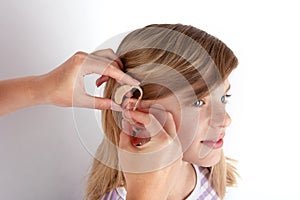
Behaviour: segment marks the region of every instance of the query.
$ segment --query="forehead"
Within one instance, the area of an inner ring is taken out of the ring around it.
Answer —
[[[228,87],[229,89],[230,83],[228,79],[227,78],[224,82],[225,87],[226,91]]]
[[[175,104],[179,104],[183,105],[187,104],[191,104],[200,99],[195,95],[192,97],[187,98],[185,92],[183,91],[179,91],[175,93],[173,93],[165,97],[155,100],[156,105],[157,104],[161,104],[168,107],[170,106],[174,106]],[[214,89],[215,90],[210,91],[208,95],[202,98],[208,99],[207,98],[215,98],[219,99],[219,97],[224,95],[227,92],[230,87],[230,83],[228,79],[226,79],[223,83]]]
[[[208,95],[203,98],[207,99],[214,100],[218,101],[220,98],[222,96],[227,93],[230,88],[230,83],[228,79],[227,78],[224,82],[211,91],[210,91]]]
[[[226,79],[222,84],[221,83],[218,87],[209,93],[213,94],[218,94],[218,93],[222,94],[222,95],[230,89],[230,83],[228,79]]]

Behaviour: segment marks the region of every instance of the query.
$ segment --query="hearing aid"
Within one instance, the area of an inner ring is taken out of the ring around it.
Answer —
[[[119,87],[118,87],[115,92],[113,96],[114,96],[114,102],[119,105],[122,106],[123,102],[126,98],[129,92],[133,94],[137,89],[139,92],[139,96],[132,110],[135,111],[137,107],[143,96],[143,92],[142,88],[138,86],[123,85]],[[152,137],[148,138],[140,139],[136,137],[138,132],[142,130],[141,128],[137,128],[136,125],[136,123],[131,119],[124,116],[124,111],[123,113],[123,117],[127,119],[133,127],[132,134],[132,143],[137,143],[135,146],[141,146],[150,141]],[[127,105],[124,105],[125,109],[128,109]],[[136,141],[139,141],[138,144]]]
[[[114,95],[114,102],[119,105],[122,105],[123,102],[126,97],[127,94],[131,92],[133,93],[134,92],[137,90],[139,91],[139,96],[132,110],[135,111],[139,103],[143,96],[143,91],[141,87],[139,86],[121,85],[123,86],[118,87],[115,92]]]

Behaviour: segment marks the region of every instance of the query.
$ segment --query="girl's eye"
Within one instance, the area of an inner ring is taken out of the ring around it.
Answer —
[[[193,104],[194,107],[199,107],[203,105],[204,103],[204,101],[203,100],[199,100],[194,103]]]
[[[232,96],[230,95],[225,95],[221,97],[221,102],[225,104],[228,103],[228,98]]]

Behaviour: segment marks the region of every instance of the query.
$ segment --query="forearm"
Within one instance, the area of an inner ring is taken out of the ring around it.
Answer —
[[[40,81],[41,77],[39,76],[30,76],[26,77],[0,81],[0,116],[10,113],[23,108],[31,106],[45,103],[44,100],[42,86],[42,82]]]

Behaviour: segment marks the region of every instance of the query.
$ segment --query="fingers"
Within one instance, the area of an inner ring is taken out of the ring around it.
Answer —
[[[110,110],[108,109],[115,111],[121,112],[122,110],[122,108],[118,105],[116,104],[110,99],[105,98],[97,97],[90,96],[91,100],[93,100],[92,108],[100,110]]]
[[[108,80],[109,80],[109,77],[104,75],[101,76],[101,77],[96,80],[96,86],[98,87],[102,85],[102,84]]]
[[[151,108],[161,110],[166,110],[161,106],[155,102],[158,102],[155,100],[140,100],[137,105],[137,102],[138,100],[134,98],[130,98],[130,96],[127,96],[129,97],[125,99],[122,104],[124,108],[133,108],[135,105],[138,111],[139,110],[145,112],[149,112],[150,107]]]
[[[123,110],[120,106],[116,104],[110,99],[98,97],[96,97],[86,94],[75,97],[73,97],[73,106],[78,107],[88,108],[102,110],[112,110],[120,112]]]
[[[135,122],[135,124],[140,124],[147,130],[149,137],[154,137],[154,136],[159,134],[159,133],[163,132],[163,128],[159,121],[150,113],[145,113],[137,111],[125,111],[124,114],[125,119]],[[141,131],[137,131],[132,133],[134,134],[132,135],[138,134],[135,132],[138,132],[139,135]],[[138,135],[137,135],[137,137],[141,137]],[[134,128],[136,128],[135,126]]]
[[[122,71],[123,65],[121,61],[115,53],[110,49],[104,49],[88,54],[84,52],[77,52],[70,60],[71,65],[77,70],[78,77],[76,81],[79,87],[78,94],[74,100],[73,98],[73,106],[83,107],[88,108],[94,108],[102,110],[110,109],[118,111],[121,111],[120,107],[112,102],[111,100],[106,99],[97,97],[93,97],[85,93],[83,78],[86,75],[94,73],[101,75],[96,81],[96,86],[98,87],[104,83],[110,79],[108,78],[114,78],[118,82],[122,84],[134,85],[138,85],[141,83]]]
[[[123,113],[128,115],[123,117],[127,118],[130,121],[140,123],[146,126],[146,128],[150,129],[154,135],[159,131],[158,128],[159,127],[155,128],[152,127],[156,125],[151,124],[154,118],[156,120],[154,122],[158,121],[161,125],[160,128],[162,127],[170,131],[167,132],[169,133],[176,133],[176,126],[174,120],[173,115],[169,112],[161,105],[156,103],[158,101],[152,100],[141,100],[139,104],[137,106],[137,112],[130,111],[129,110],[135,106],[136,106],[137,100],[138,99],[126,98],[121,106],[129,111]],[[172,134],[171,137],[176,137],[174,136],[176,135]]]
[[[124,114],[124,118],[130,121],[134,131],[135,127],[136,129],[135,124],[141,124],[144,129],[147,130],[147,134],[142,128],[142,131],[137,131],[136,136],[142,138],[149,137],[164,137],[166,134],[172,138],[176,137],[176,127],[172,114],[168,112],[164,111],[160,109],[151,108],[149,113],[142,112],[138,111],[125,111]],[[133,136],[132,131],[132,130],[129,129],[128,133]],[[141,130],[140,126],[136,128]],[[126,127],[127,129],[128,130],[128,127]]]
[[[111,65],[108,65],[105,69],[102,74],[110,77],[115,79],[115,80],[121,84],[138,85],[140,84],[140,82],[134,79],[130,76],[126,74],[122,71],[115,67]]]
[[[123,65],[120,59],[115,55],[111,49],[104,49],[106,50],[102,50],[94,52],[88,55],[86,61],[85,59],[85,63],[86,69],[84,73],[87,74],[94,73],[107,76],[113,78],[118,82],[122,84],[137,85],[141,83],[130,76],[126,74],[122,71]]]
[[[99,50],[92,53],[92,54],[97,55],[103,56],[107,58],[116,62],[117,62],[118,65],[121,70],[123,68],[123,64],[119,58],[113,51],[112,49],[105,49],[103,50]]]

